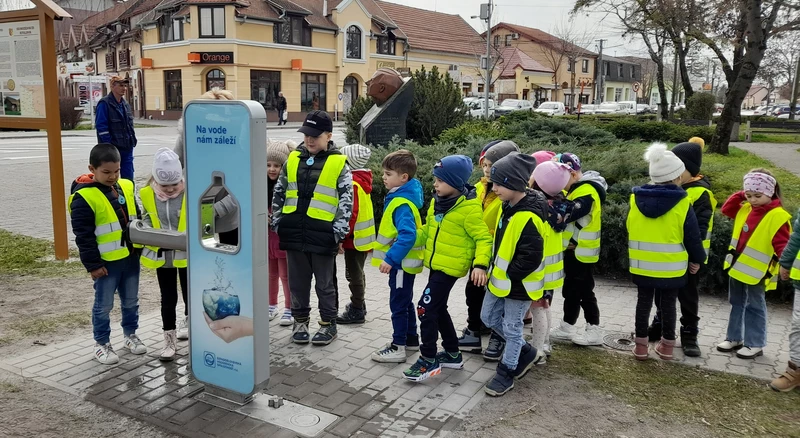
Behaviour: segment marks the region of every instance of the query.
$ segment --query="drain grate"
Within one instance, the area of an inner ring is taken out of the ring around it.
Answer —
[[[290,422],[294,425],[303,428],[309,428],[318,424],[321,420],[318,415],[314,414],[306,413],[308,414],[301,414],[295,415],[290,418]]]
[[[635,344],[634,339],[631,333],[614,332],[612,333],[607,333],[604,339],[604,345],[608,347],[616,350],[625,351],[632,351]]]
[[[270,401],[274,398],[267,394],[257,394],[249,404],[239,407],[236,411],[245,415],[282,427],[289,429],[304,437],[314,437],[321,434],[324,429],[336,421],[340,417],[319,410],[285,400],[279,408],[270,407]]]

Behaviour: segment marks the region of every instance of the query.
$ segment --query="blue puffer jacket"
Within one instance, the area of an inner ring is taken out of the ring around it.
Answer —
[[[133,113],[128,103],[123,99],[119,102],[114,98],[113,94],[109,94],[100,101],[96,108],[96,122],[97,138],[99,143],[108,143],[112,144],[122,151],[130,151],[137,145],[137,139],[134,130]]]
[[[398,237],[384,257],[384,261],[390,265],[395,269],[402,269],[401,263],[408,253],[414,246],[417,237],[417,233],[422,231],[416,229],[416,224],[412,210],[407,206],[401,206],[396,208],[393,214],[393,222],[395,227],[398,231]],[[418,210],[423,206],[423,190],[421,182],[415,178],[401,186],[388,193],[385,199],[384,208],[389,205],[392,199],[398,197],[406,199],[412,202]]]

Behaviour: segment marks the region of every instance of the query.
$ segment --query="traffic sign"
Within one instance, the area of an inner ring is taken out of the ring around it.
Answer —
[[[344,96],[343,93],[339,93],[338,96],[338,100],[341,101],[342,101]]]

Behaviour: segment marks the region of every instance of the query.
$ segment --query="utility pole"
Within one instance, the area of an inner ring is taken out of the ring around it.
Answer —
[[[492,29],[491,20],[493,9],[493,0],[489,0],[489,3],[481,5],[480,18],[486,20],[487,26],[486,48],[485,89],[485,109],[484,107],[485,120],[489,120],[489,104],[490,96],[491,74],[491,37]]]
[[[797,105],[796,105],[798,89],[798,78],[800,75],[800,56],[798,56],[797,64],[795,72],[795,75],[792,86],[792,91],[790,99],[790,107],[789,120],[795,120],[795,113]]]
[[[674,112],[676,104],[677,94],[677,78],[678,58],[678,54],[676,49],[674,57],[673,78],[672,90],[671,97],[671,104],[669,112],[669,118],[672,119],[674,118]]]
[[[604,99],[604,76],[605,72],[603,58],[603,45],[606,39],[599,39],[599,57],[597,70],[597,81],[596,79],[597,89],[596,98],[598,99],[597,104],[603,103]]]

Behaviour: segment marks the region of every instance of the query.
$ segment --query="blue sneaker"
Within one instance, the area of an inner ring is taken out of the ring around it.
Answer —
[[[437,353],[436,358],[442,368],[461,369],[464,367],[463,357],[461,352],[451,353],[445,351],[441,351]]]
[[[441,373],[441,366],[439,362],[436,358],[432,360],[420,356],[418,360],[408,369],[403,372],[405,378],[411,381],[420,382]]]

